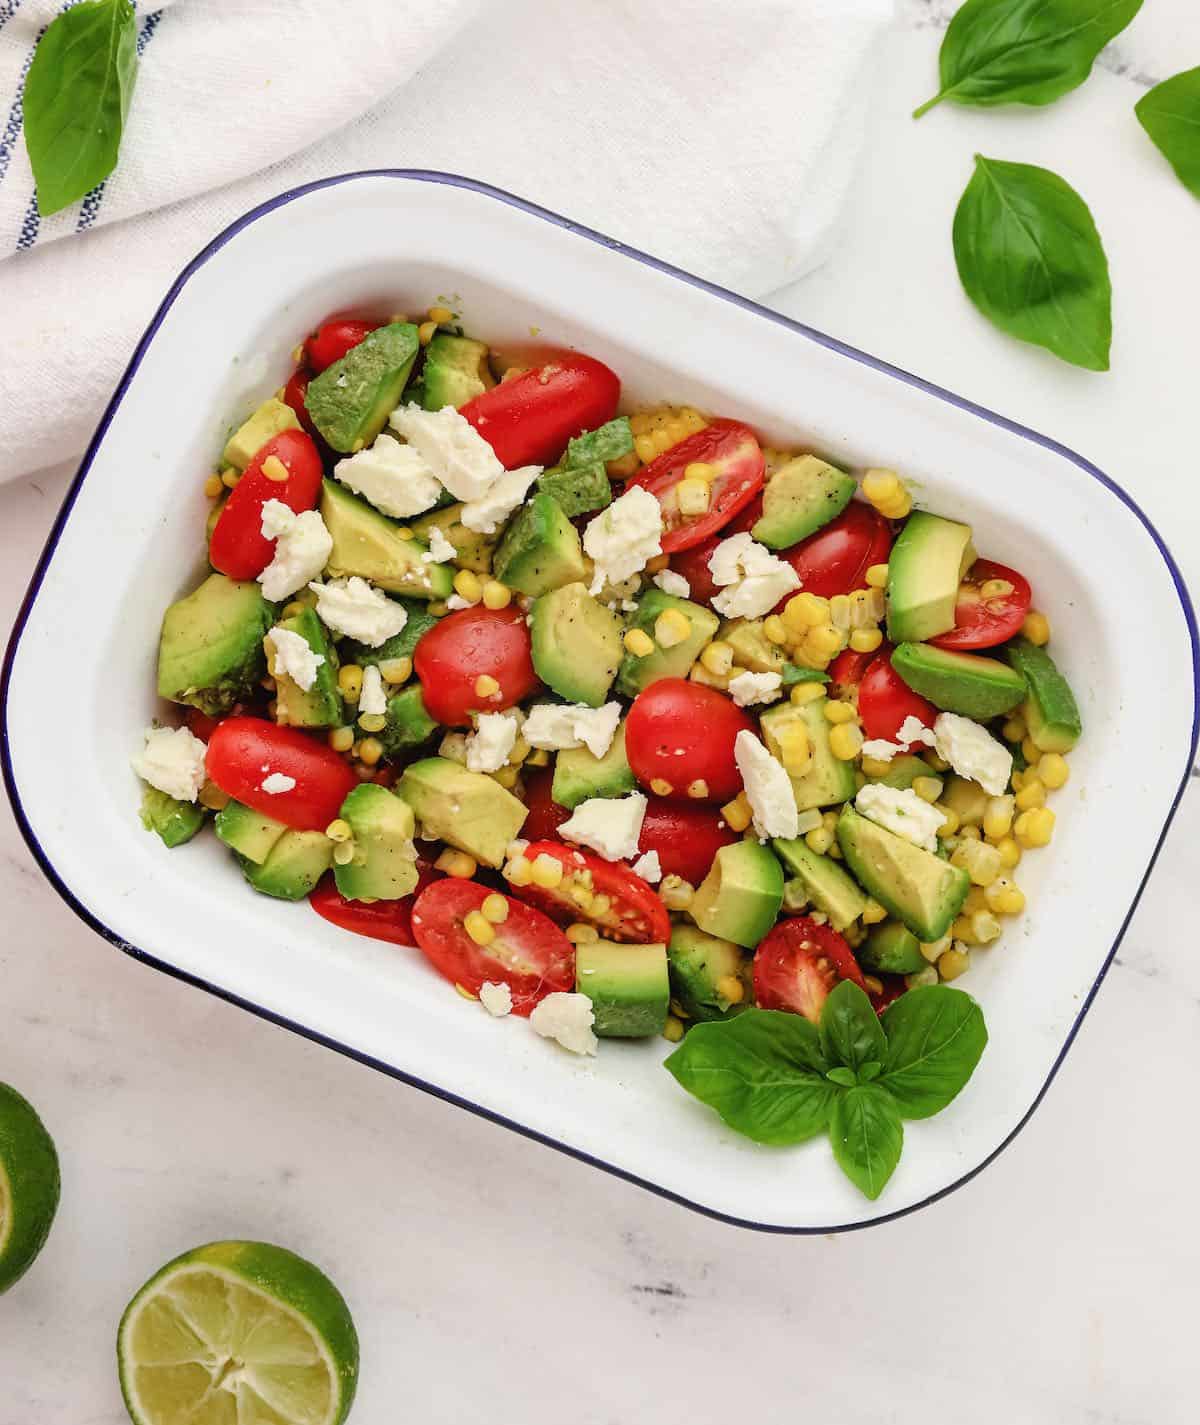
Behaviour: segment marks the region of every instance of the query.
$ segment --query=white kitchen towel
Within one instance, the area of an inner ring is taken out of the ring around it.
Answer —
[[[104,185],[66,212],[40,220],[22,137],[21,86],[39,33],[64,0],[0,0],[0,309],[6,348],[0,367],[0,481],[79,454],[142,330],[178,269],[211,237],[248,208],[285,188],[341,171],[384,166],[436,168],[484,179],[741,291],[763,294],[800,275],[817,262],[832,233],[856,164],[871,87],[874,43],[892,14],[892,0],[438,0],[176,0],[139,7],[140,71],[118,169]]]

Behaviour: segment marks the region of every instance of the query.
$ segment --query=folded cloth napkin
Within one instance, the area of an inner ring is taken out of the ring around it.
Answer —
[[[852,177],[863,132],[875,41],[892,14],[892,0],[438,0],[166,0],[154,9],[138,4],[139,74],[118,167],[106,182],[69,210],[39,219],[22,132],[21,91],[36,40],[64,0],[0,0],[0,304],[6,343],[0,370],[0,481],[79,455],[154,308],[179,268],[212,236],[247,209],[283,189],[340,171],[386,166],[443,169],[486,180],[743,292],[760,294],[777,288],[819,262]]]

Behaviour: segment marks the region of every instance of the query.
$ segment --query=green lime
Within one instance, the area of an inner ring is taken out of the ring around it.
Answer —
[[[336,1287],[317,1267],[282,1247],[256,1242],[228,1241],[201,1246],[169,1262],[139,1290],[125,1311],[118,1331],[117,1352],[121,1385],[130,1417],[141,1425],[338,1425],[349,1411],[358,1379],[358,1339],[347,1305]]]
[[[47,1238],[59,1201],[60,1185],[58,1158],[53,1141],[32,1106],[11,1087],[0,1082],[0,1295],[11,1287],[31,1265]]]

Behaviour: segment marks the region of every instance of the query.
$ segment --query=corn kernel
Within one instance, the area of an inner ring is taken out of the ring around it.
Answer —
[[[979,827],[973,824],[967,824],[960,827],[957,833],[960,839],[974,840],[978,841],[982,840],[981,832]]]
[[[663,648],[673,647],[687,639],[692,632],[692,625],[686,614],[677,609],[669,609],[658,615],[655,621],[655,641]]]
[[[489,698],[495,696],[500,690],[500,686],[496,679],[490,675],[484,674],[477,678],[474,685],[474,694],[481,698]]]
[[[710,490],[708,485],[701,480],[685,479],[679,482],[675,492],[680,513],[686,516],[697,516],[707,512],[710,505]]]
[[[482,595],[482,602],[486,608],[494,610],[501,609],[508,606],[512,599],[512,590],[501,582],[493,579],[489,579],[483,584]]]
[[[861,919],[866,926],[879,923],[886,919],[888,913],[885,908],[869,897],[861,914]]]
[[[275,483],[284,483],[290,478],[290,472],[287,467],[276,455],[272,454],[265,459],[260,467],[263,474],[267,479]]]
[[[650,785],[650,789],[655,795],[664,796],[668,796],[672,795],[674,789],[672,784],[664,779],[660,778],[652,778]]]
[[[827,623],[829,615],[829,603],[825,599],[810,593],[800,593],[793,596],[784,607],[782,616],[786,626],[796,634],[804,634],[808,629]]]
[[[352,840],[334,844],[332,858],[336,865],[348,865],[353,859],[356,852]]]
[[[800,776],[810,769],[812,758],[812,747],[810,738],[804,725],[799,722],[785,725],[779,730],[778,739],[780,760],[791,776]]]
[[[848,596],[844,594],[838,594],[830,598],[830,624],[840,632],[848,632],[851,626],[851,602]]]
[[[530,862],[522,855],[511,858],[504,868],[503,875],[510,884],[520,887],[529,885],[532,881],[532,868]]]
[[[487,921],[493,924],[501,924],[507,919],[509,912],[509,904],[506,897],[498,893],[492,893],[486,897],[480,908],[481,912]]]
[[[1069,767],[1064,757],[1056,753],[1044,753],[1039,760],[1036,767],[1038,778],[1047,790],[1056,790],[1065,785],[1069,777]]]
[[[991,943],[998,939],[1002,931],[1002,926],[995,916],[987,909],[974,912],[971,917],[972,931],[977,944],[986,945]]]
[[[378,665],[380,673],[384,681],[391,685],[400,685],[407,681],[413,670],[412,658],[406,656],[383,660]]]
[[[937,960],[937,973],[944,982],[956,979],[968,969],[970,964],[970,958],[966,952],[951,948],[943,953]]]
[[[331,840],[338,842],[344,842],[350,840],[352,836],[352,830],[348,822],[341,818],[337,818],[330,822],[325,829],[325,835]]]
[[[835,725],[853,722],[857,720],[857,710],[848,703],[834,699],[830,699],[824,709],[824,716],[828,722]]]
[[[668,1042],[677,1043],[682,1040],[684,1033],[684,1025],[680,1019],[672,1015],[668,1015],[661,1034]]]
[[[834,833],[823,825],[806,834],[805,839],[807,846],[817,854],[827,854],[834,843]]]
[[[980,586],[979,592],[982,599],[986,600],[1006,597],[1014,592],[1014,587],[1011,582],[1004,579],[995,578],[987,580]]]
[[[985,888],[994,882],[1000,875],[1003,868],[1001,858],[996,848],[982,841],[967,839],[961,841],[951,857],[951,862],[967,871],[973,886]]]
[[[240,472],[233,469],[228,469],[223,472],[221,476],[222,483],[227,489],[231,490],[235,489],[242,478]]]
[[[470,569],[461,569],[454,575],[453,586],[455,591],[462,598],[471,603],[477,603],[482,596],[482,586],[478,576]]]
[[[857,652],[864,653],[874,652],[881,646],[883,639],[882,631],[877,627],[856,629],[850,634],[849,647]]]
[[[221,810],[231,799],[229,795],[218,787],[215,783],[210,780],[205,782],[198,794],[198,800],[200,804],[211,810]]]
[[[999,875],[984,891],[987,908],[996,913],[1012,915],[1018,914],[1025,908],[1026,900],[1024,893],[1010,879]]]
[[[771,614],[764,619],[763,626],[763,632],[768,641],[776,645],[785,645],[789,640],[789,635],[783,620],[779,615]]]
[[[949,933],[934,942],[920,943],[920,950],[925,959],[931,963],[936,963],[940,956],[952,947],[952,937]]]
[[[1051,633],[1049,621],[1044,614],[1036,610],[1030,610],[1023,623],[1021,632],[1030,642],[1038,646],[1043,646],[1049,641]]]
[[[473,942],[482,946],[490,944],[495,938],[496,933],[493,924],[478,910],[472,910],[463,918],[463,927]]]
[[[669,874],[662,879],[659,892],[660,897],[668,909],[677,911],[686,910],[694,897],[694,889],[691,884],[674,874]]]
[[[829,738],[830,749],[837,760],[850,761],[860,752],[864,739],[862,731],[857,725],[839,724],[832,728]]]
[[[204,495],[210,499],[215,499],[221,495],[225,487],[221,476],[215,474],[210,476],[204,481]]]
[[[1027,726],[1021,717],[1013,715],[1006,720],[1001,730],[1003,739],[1012,744],[1019,744],[1027,737]]]
[[[938,983],[938,972],[935,965],[927,965],[924,970],[905,976],[905,984],[907,989],[914,989]]]
[[[563,879],[564,871],[562,863],[555,857],[543,852],[536,857],[532,864],[532,875],[534,884],[544,888],[554,888],[560,885]]]
[[[992,842],[998,842],[1007,837],[1011,828],[1014,815],[1015,799],[1009,795],[990,797],[985,805],[982,827],[985,837]]]
[[[583,922],[576,922],[566,927],[565,934],[567,939],[576,945],[596,943],[599,939],[599,933],[594,926]]]
[[[912,498],[906,491],[900,498],[894,501],[880,502],[875,508],[889,520],[897,520],[905,518],[912,511]]]
[[[468,854],[459,850],[447,848],[438,857],[435,862],[435,867],[451,877],[462,879],[472,879],[477,871],[477,861]]]
[[[489,774],[494,781],[507,790],[513,790],[520,775],[520,767],[513,765],[506,765]]]
[[[376,737],[370,736],[361,740],[358,746],[358,758],[369,767],[377,765],[383,756],[384,746]]]
[[[707,798],[709,794],[707,782],[703,779],[697,779],[688,784],[687,791],[687,796],[693,799],[702,800]]]
[[[358,726],[364,731],[370,733],[380,732],[386,727],[387,721],[386,714],[361,714],[358,720]]]
[[[640,658],[648,656],[655,651],[655,644],[649,635],[642,629],[630,629],[624,636],[624,647],[632,656]]]
[[[806,649],[821,657],[831,657],[843,648],[843,634],[831,624],[822,624],[810,629],[804,639]]]
[[[865,778],[882,778],[888,775],[891,769],[891,762],[863,756],[860,765]]]
[[[437,323],[432,321],[427,321],[418,325],[418,333],[419,341],[422,346],[427,346],[437,332]]]
[[[825,695],[825,685],[815,682],[802,682],[793,686],[789,695],[792,705],[800,706],[819,699]]]
[[[958,832],[961,822],[958,813],[944,804],[938,803],[936,808],[943,813],[944,819],[938,831],[939,837],[946,838],[954,835]]]
[[[701,654],[699,661],[708,672],[723,677],[729,674],[733,665],[733,649],[728,643],[721,640],[716,640],[708,645]]]
[[[1045,805],[1046,791],[1044,784],[1035,776],[1027,776],[1023,779],[1021,789],[1016,793],[1015,802],[1017,809],[1022,812]]]
[[[427,315],[428,319],[437,325],[444,325],[450,323],[453,319],[453,312],[444,306],[433,306],[428,309]]]
[[[745,996],[745,986],[737,976],[732,974],[723,976],[717,979],[714,984],[717,994],[732,1004],[741,1003]]]
[[[721,808],[721,814],[726,823],[733,831],[740,832],[745,831],[752,822],[752,813],[746,793],[742,792],[734,799]]]
[[[1042,807],[1021,812],[1014,824],[1014,836],[1020,846],[1027,849],[1048,845],[1052,838],[1056,820],[1055,813],[1047,808]]]
[[[698,661],[689,668],[688,676],[690,680],[701,685],[723,690],[727,689],[729,681],[729,675],[722,675],[711,673],[702,662]]]
[[[549,765],[551,755],[550,750],[535,748],[529,754],[525,761],[524,765],[531,767],[540,767]]]
[[[327,737],[328,745],[335,751],[341,753],[349,752],[355,740],[354,728],[345,726],[331,730]]]
[[[930,804],[936,803],[942,792],[943,784],[941,778],[918,776],[912,782],[912,789],[921,800]]]
[[[1019,863],[1022,856],[1022,848],[1011,835],[1004,838],[997,843],[996,848],[1000,856],[1002,867],[1006,870],[1013,870]]]
[[[657,454],[657,448],[652,437],[648,433],[635,436],[635,451],[642,462],[648,464],[653,461]]]
[[[361,693],[363,674],[362,668],[353,664],[346,664],[341,667],[338,673],[338,685],[342,696],[346,701],[357,702]]]
[[[865,578],[868,585],[873,588],[881,589],[886,588],[888,580],[888,566],[885,562],[870,566],[866,571]]]

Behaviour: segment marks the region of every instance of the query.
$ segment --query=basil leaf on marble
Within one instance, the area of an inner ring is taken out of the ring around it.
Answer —
[[[1134,107],[1137,118],[1151,139],[1172,166],[1180,180],[1194,194],[1200,198],[1200,67],[1172,76],[1147,92]]]

